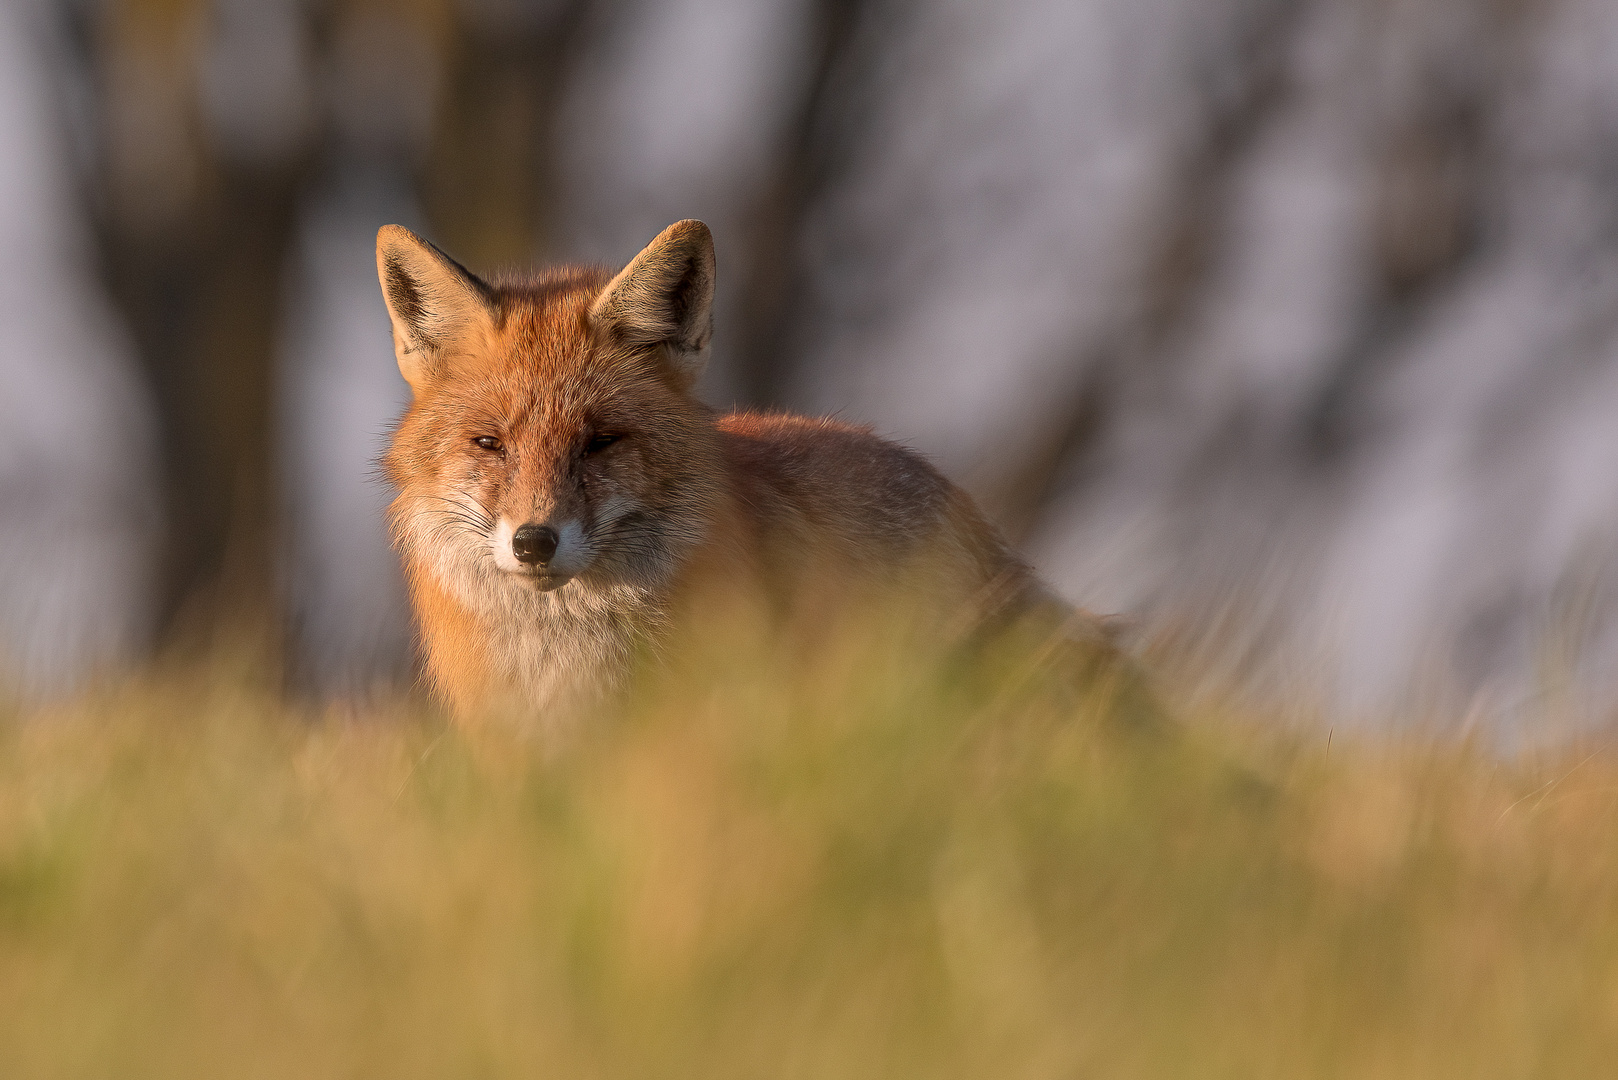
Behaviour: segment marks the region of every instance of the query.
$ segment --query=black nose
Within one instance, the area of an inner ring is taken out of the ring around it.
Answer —
[[[558,535],[555,530],[547,526],[526,524],[515,530],[512,543],[514,556],[521,562],[530,565],[545,566],[555,554],[559,540]]]

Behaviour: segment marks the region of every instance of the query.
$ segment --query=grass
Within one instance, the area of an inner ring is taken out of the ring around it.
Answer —
[[[970,680],[881,636],[851,635],[794,656],[738,641],[697,656],[626,709],[558,750],[498,729],[464,732],[410,699],[337,715],[286,702],[238,658],[172,665],[0,733],[0,1078],[874,1077],[1582,1077],[1608,1074],[1618,1051],[1618,761],[1572,747],[1506,759],[1459,741],[1285,731],[1241,714],[1202,706],[1174,729],[1142,730],[1110,718],[1110,683],[1063,691],[1009,669]]]

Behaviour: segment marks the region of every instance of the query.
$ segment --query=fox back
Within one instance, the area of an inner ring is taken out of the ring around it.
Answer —
[[[387,226],[378,235],[378,267],[401,371],[415,393],[383,462],[398,493],[389,513],[392,534],[405,566],[430,682],[461,718],[513,707],[544,721],[571,714],[621,689],[638,649],[656,643],[693,610],[692,598],[714,589],[739,590],[786,611],[828,581],[845,590],[883,584],[922,568],[928,594],[975,617],[1046,601],[1048,595],[962,492],[915,453],[848,424],[788,415],[716,414],[691,394],[708,352],[715,267],[711,235],[701,221],[671,225],[621,271],[564,268],[488,284],[403,227]]]

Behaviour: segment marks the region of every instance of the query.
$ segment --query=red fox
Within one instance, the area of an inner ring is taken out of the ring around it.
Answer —
[[[707,587],[748,585],[788,605],[820,581],[883,583],[925,562],[927,590],[944,605],[993,613],[1055,602],[968,498],[917,454],[860,428],[829,419],[747,412],[719,416],[691,393],[709,351],[716,261],[708,227],[688,219],[668,227],[620,272],[569,266],[489,284],[410,231],[390,224],[379,231],[377,257],[398,363],[414,394],[383,462],[398,493],[389,517],[418,618],[428,677],[458,717],[471,720],[497,704],[545,716],[609,694],[623,684],[638,645],[668,633],[691,596]]]

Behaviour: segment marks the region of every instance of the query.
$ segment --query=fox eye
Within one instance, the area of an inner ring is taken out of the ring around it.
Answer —
[[[586,445],[585,450],[586,454],[599,452],[619,441],[623,437],[614,433],[602,432],[594,435]]]
[[[480,448],[487,451],[496,452],[503,450],[503,443],[498,438],[491,436],[481,436],[473,439],[473,443]]]

